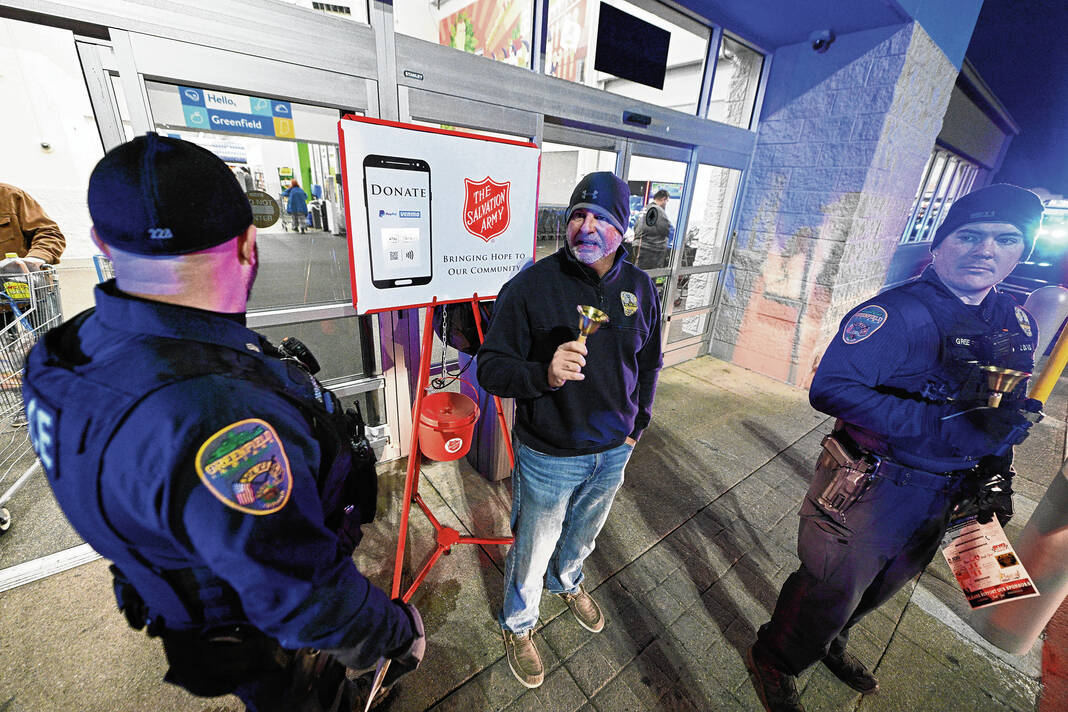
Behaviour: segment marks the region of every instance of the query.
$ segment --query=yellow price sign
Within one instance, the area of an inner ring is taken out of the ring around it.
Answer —
[[[29,284],[23,281],[5,281],[3,284],[3,290],[11,299],[20,300],[29,300],[31,295]]]

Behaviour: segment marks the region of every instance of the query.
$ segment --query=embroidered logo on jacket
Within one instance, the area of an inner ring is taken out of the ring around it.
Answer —
[[[271,425],[260,419],[246,419],[227,426],[217,432],[201,445],[197,453],[195,465],[199,477],[215,497],[231,508],[254,515],[264,515],[278,511],[287,503],[292,489],[293,479],[288,460],[279,437]]]
[[[842,331],[842,340],[847,344],[855,344],[866,339],[876,332],[887,320],[887,312],[883,307],[876,305],[871,305],[861,309],[851,316]]]
[[[1016,317],[1022,331],[1028,338],[1032,338],[1033,334],[1031,325],[1027,313],[1019,305],[1014,307]]]
[[[620,294],[620,298],[625,316],[632,316],[637,311],[638,305],[638,301],[636,295],[630,292],[622,291]]]

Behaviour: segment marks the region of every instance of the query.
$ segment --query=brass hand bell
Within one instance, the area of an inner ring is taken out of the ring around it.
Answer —
[[[577,340],[580,343],[585,343],[588,336],[595,332],[601,325],[609,321],[609,317],[602,311],[592,306],[578,305],[577,309],[580,315],[579,326],[580,334]]]
[[[984,365],[979,368],[987,374],[987,382],[990,393],[988,397],[988,406],[993,407],[998,407],[1004,395],[1012,392],[1022,379],[1029,377],[1029,373],[992,365]]]

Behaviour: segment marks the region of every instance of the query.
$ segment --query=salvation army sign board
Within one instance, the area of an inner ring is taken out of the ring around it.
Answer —
[[[534,144],[503,140],[360,117],[348,117],[339,121],[339,130],[351,264],[353,302],[359,314],[467,299],[496,297],[502,285],[533,258],[540,152]]]

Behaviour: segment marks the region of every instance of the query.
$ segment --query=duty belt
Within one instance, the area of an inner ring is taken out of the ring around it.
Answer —
[[[832,434],[848,447],[859,453],[875,458],[879,463],[875,476],[902,485],[909,485],[939,491],[949,491],[957,487],[968,474],[974,471],[975,467],[940,471],[934,471],[902,463],[897,460],[895,455],[880,454],[869,442],[860,442],[864,439],[863,434],[847,428],[848,424],[839,419]]]
[[[944,473],[934,473],[904,466],[887,458],[883,458],[874,476],[905,486],[913,486],[943,492],[948,492],[956,489],[971,470],[961,470]]]

